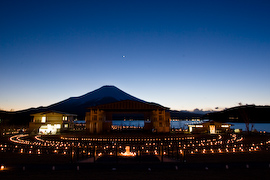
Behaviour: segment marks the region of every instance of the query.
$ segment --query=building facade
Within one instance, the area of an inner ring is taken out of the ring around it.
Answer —
[[[51,111],[47,111],[45,112],[38,113],[30,115],[34,117],[33,118],[32,120],[29,124],[29,131],[32,132],[43,134],[55,134],[63,130],[68,130],[73,128],[73,121],[76,119],[77,115],[73,114],[63,113],[65,112]]]
[[[207,121],[209,122],[205,122],[197,124],[192,124],[188,125],[188,129],[190,133],[201,133],[214,134],[230,132],[230,128],[231,124],[224,123],[213,121]]]

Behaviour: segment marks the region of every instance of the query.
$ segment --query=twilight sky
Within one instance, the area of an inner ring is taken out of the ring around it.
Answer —
[[[237,106],[240,102],[244,104],[270,105],[270,1],[250,0],[209,0],[169,1],[125,0],[121,1],[113,0],[72,1],[66,0],[23,1],[3,0],[0,4],[0,110],[19,110],[33,107],[46,106],[74,96],[79,96],[105,85],[114,85],[132,95],[144,100],[158,103],[176,110],[210,109]]]

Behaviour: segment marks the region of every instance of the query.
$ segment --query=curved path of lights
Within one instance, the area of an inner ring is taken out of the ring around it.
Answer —
[[[54,137],[37,135],[33,138],[26,134],[18,134],[10,137],[10,144],[0,144],[0,150],[3,152],[10,151],[19,153],[40,154],[46,153],[47,154],[60,154],[65,155],[77,153],[90,157],[97,155],[99,156],[104,155],[115,155],[125,152],[126,146],[130,146],[130,153],[136,153],[139,151],[143,154],[149,154],[173,156],[187,154],[199,154],[232,153],[238,153],[260,151],[268,151],[270,142],[270,140],[253,143],[244,143],[244,137],[240,135],[232,134],[228,136],[219,135],[199,138],[191,135],[185,136],[170,136],[161,138],[159,137],[102,137],[98,138],[84,137]]]

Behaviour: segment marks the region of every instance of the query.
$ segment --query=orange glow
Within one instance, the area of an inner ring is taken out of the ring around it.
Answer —
[[[130,146],[126,146],[125,149],[126,151],[124,153],[120,153],[121,156],[134,156],[137,154],[133,152],[130,152]]]

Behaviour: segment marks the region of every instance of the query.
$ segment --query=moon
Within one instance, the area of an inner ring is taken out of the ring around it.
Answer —
[[[127,56],[124,55],[121,57],[125,58]]]

